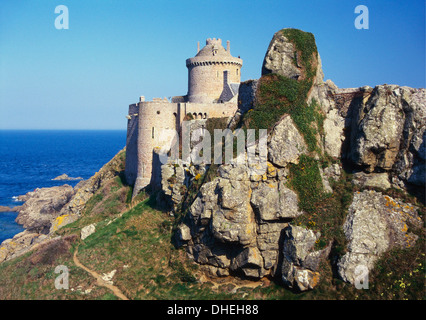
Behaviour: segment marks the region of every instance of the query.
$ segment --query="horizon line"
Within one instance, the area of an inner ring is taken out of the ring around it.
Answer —
[[[79,129],[63,129],[47,128],[49,129],[33,128],[28,129],[26,128],[5,128],[7,129],[0,128],[0,131],[127,131],[127,129],[83,129],[85,128]]]

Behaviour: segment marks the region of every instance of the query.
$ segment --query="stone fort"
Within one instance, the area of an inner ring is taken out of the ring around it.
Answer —
[[[230,52],[230,42],[227,41],[226,50],[222,45],[221,39],[206,39],[206,45],[201,49],[198,41],[197,53],[194,57],[186,60],[186,65],[188,69],[188,91],[186,96],[173,96],[170,102],[167,98],[155,98],[151,101],[146,101],[142,95],[138,102],[129,106],[127,130],[125,175],[127,183],[134,186],[134,195],[147,185],[155,183],[153,171],[159,169],[154,157],[154,149],[165,146],[164,136],[160,139],[161,130],[170,129],[180,132],[182,121],[190,114],[193,119],[201,119],[227,117],[233,116],[238,107],[238,93],[242,63],[242,59],[233,57]]]

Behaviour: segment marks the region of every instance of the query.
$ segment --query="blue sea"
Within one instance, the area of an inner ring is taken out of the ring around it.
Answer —
[[[0,130],[0,206],[14,207],[23,204],[15,198],[37,188],[56,186],[66,184],[73,186],[80,181],[52,181],[52,179],[62,174],[66,174],[71,177],[81,177],[87,180],[125,146],[126,140],[126,131],[116,130],[94,131],[38,131]],[[0,212],[0,243],[5,240],[24,230],[21,226],[15,222],[17,212]]]

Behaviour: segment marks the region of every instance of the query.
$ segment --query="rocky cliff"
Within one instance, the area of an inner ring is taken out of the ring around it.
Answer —
[[[67,242],[62,249],[71,260],[69,237],[81,245],[80,254],[92,268],[108,273],[117,271],[118,282],[131,297],[152,299],[166,287],[175,288],[176,281],[194,282],[194,275],[184,268],[180,258],[172,259],[180,250],[171,250],[168,233],[171,219],[175,220],[173,242],[179,247],[184,247],[188,255],[212,279],[241,278],[265,283],[272,280],[296,292],[312,290],[324,283],[335,291],[340,282],[352,285],[363,281],[360,271],[377,276],[378,272],[405,263],[409,266],[403,270],[409,274],[419,272],[418,263],[424,257],[425,177],[425,160],[426,90],[390,85],[340,89],[330,80],[324,81],[320,57],[312,34],[294,29],[283,29],[274,35],[265,55],[261,78],[242,83],[239,90],[239,109],[232,119],[209,119],[191,124],[191,131],[201,126],[210,131],[215,128],[246,129],[268,129],[264,172],[256,170],[256,165],[234,163],[219,165],[196,165],[182,161],[166,164],[157,170],[155,180],[162,186],[155,200],[175,216],[153,210],[148,199],[136,206],[122,199],[132,192],[129,186],[114,186],[116,194],[106,183],[122,171],[124,152],[120,153],[89,180],[79,183],[74,189],[67,185],[48,189],[39,189],[23,198],[25,203],[19,210],[18,219],[28,230],[0,244],[0,262],[12,259],[38,247],[30,258],[30,271],[40,258],[47,259],[58,241]],[[384,291],[398,282],[398,291],[405,285],[400,274]],[[422,283],[412,296],[416,297],[425,290]],[[51,240],[62,231],[66,235],[63,239]],[[79,282],[91,290],[86,279]],[[72,228],[59,228],[74,221]],[[2,270],[16,267],[12,262]],[[392,269],[386,276],[400,271]],[[27,270],[21,278],[27,280]],[[154,282],[159,285],[151,291]],[[412,252],[404,256],[399,252]],[[176,298],[177,288],[171,297]]]
[[[274,277],[287,287],[302,291],[314,288],[322,277],[321,263],[328,264],[337,278],[354,284],[357,280],[357,268],[361,266],[369,271],[374,269],[376,261],[386,252],[393,248],[409,248],[420,238],[412,230],[425,234],[420,214],[424,215],[425,162],[426,90],[393,85],[340,89],[329,80],[324,82],[320,57],[312,34],[293,29],[283,29],[275,34],[266,53],[260,79],[247,81],[240,86],[239,109],[229,124],[230,129],[268,128],[267,152],[267,171],[261,175],[254,174],[248,165],[235,164],[201,167],[181,163],[163,165],[162,189],[175,212],[182,219],[176,230],[177,243],[186,248],[191,258],[205,268],[210,275],[220,277],[231,274],[257,279],[267,276]]]

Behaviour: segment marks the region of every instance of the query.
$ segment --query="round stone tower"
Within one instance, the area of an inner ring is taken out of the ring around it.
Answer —
[[[221,39],[214,39],[206,39],[206,46],[199,51],[195,57],[186,60],[186,65],[188,69],[188,93],[187,98],[190,103],[215,103],[225,102],[222,97],[227,96],[222,94],[233,84],[239,84],[242,64],[242,59],[238,58],[232,57],[230,53],[230,44],[227,40],[227,49],[223,48]]]

